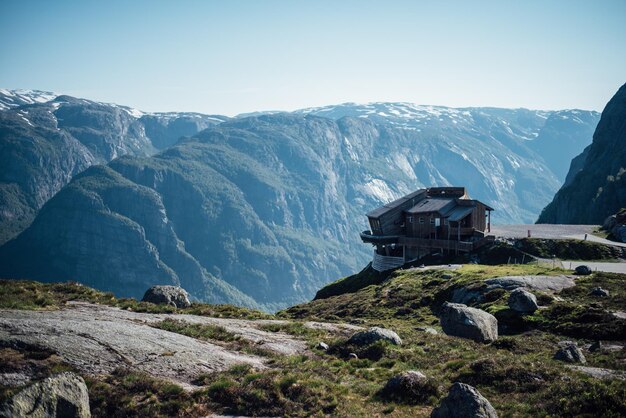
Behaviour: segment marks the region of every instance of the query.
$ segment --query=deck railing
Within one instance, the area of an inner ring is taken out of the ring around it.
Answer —
[[[429,248],[453,251],[468,252],[475,248],[472,242],[459,241],[435,239],[401,237],[399,240],[399,244],[421,248]]]

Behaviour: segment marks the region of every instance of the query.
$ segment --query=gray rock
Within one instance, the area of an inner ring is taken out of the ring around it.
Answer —
[[[474,387],[458,382],[452,385],[447,396],[441,402],[431,413],[431,418],[497,418],[497,413],[489,401],[480,394]]]
[[[619,224],[621,225],[617,225],[611,229],[611,231],[613,235],[617,240],[622,242],[626,242],[626,225],[625,225]]]
[[[443,330],[446,334],[470,339],[480,342],[490,342],[498,339],[498,321],[494,316],[484,311],[461,304],[448,303],[446,302],[443,307],[440,319],[441,325]]]
[[[426,401],[430,397],[438,394],[438,388],[435,382],[429,380],[424,374],[419,371],[411,370],[394,376],[388,380],[381,393],[385,398],[404,401],[410,403],[418,403]]]
[[[581,265],[575,268],[575,274],[580,275],[590,275],[592,272],[591,268],[585,265]]]
[[[372,327],[367,330],[355,333],[348,341],[348,344],[353,344],[357,345],[362,346],[368,345],[381,340],[390,342],[395,345],[401,345],[402,341],[398,334],[391,330],[383,328],[377,327]]]
[[[554,354],[554,359],[570,363],[578,363],[585,364],[586,362],[585,356],[575,342],[568,341],[564,341],[559,343],[560,347],[558,351]]]
[[[512,291],[508,299],[508,306],[512,309],[518,312],[525,313],[531,313],[535,312],[538,308],[537,299],[535,295],[523,289],[519,288]]]
[[[358,359],[358,355],[355,353],[349,353],[348,357],[351,361],[353,359],[357,360]]]
[[[177,286],[163,285],[156,285],[148,289],[144,295],[142,301],[157,304],[164,304],[173,306],[177,308],[186,308],[191,306],[188,294],[183,288]]]
[[[80,376],[70,372],[66,372],[48,378],[25,389],[15,395],[0,408],[0,417],[43,417],[86,418],[91,416],[89,404],[88,390],[84,381]]]
[[[511,291],[519,287],[521,287],[548,292],[558,292],[566,288],[575,286],[574,276],[568,275],[561,275],[557,276],[507,276],[485,280],[484,282],[487,286],[487,291],[498,288],[502,288],[508,291]]]
[[[592,290],[590,293],[592,296],[603,297],[609,297],[610,295],[609,291],[604,289],[600,287],[597,287],[593,289]]]
[[[614,213],[613,215],[608,216],[603,223],[603,224],[602,228],[607,231],[611,231],[617,224],[617,217]]]
[[[317,348],[322,350],[327,351],[329,348],[328,344],[327,344],[323,342],[319,342],[316,347]]]

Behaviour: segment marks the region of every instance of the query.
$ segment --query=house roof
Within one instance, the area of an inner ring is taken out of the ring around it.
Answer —
[[[396,200],[382,206],[367,213],[366,216],[370,218],[377,218],[384,214],[405,204],[411,200],[417,197],[421,194],[427,190],[424,189],[418,189],[418,190]]]
[[[470,206],[455,206],[448,212],[444,216],[450,221],[454,222],[458,222],[471,213],[475,206],[476,205]]]
[[[430,212],[439,212],[442,216],[450,218],[453,222],[458,219],[452,219],[453,213],[455,218],[462,215],[461,219],[469,213],[478,201],[460,197],[463,196],[468,197],[463,187],[441,187],[439,188],[423,189],[419,189],[405,196],[371,211],[366,214],[367,217],[376,219],[389,212],[402,207],[407,213],[414,214]],[[495,210],[485,204],[487,210]],[[459,204],[458,199],[462,200],[463,204]],[[431,191],[436,194],[430,196]]]
[[[414,214],[434,212],[438,212],[443,215],[448,210],[454,205],[456,204],[455,199],[451,197],[449,198],[427,198],[421,201],[411,208],[407,210],[407,213]]]

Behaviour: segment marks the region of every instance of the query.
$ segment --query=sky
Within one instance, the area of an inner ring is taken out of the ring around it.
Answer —
[[[396,101],[457,107],[484,106],[541,109],[579,108],[599,111],[626,80],[626,0],[424,1],[313,0],[135,1],[64,1],[0,0],[0,87],[12,89],[38,89],[101,101],[127,105],[146,111],[189,111],[229,115],[264,110],[288,110],[348,102]]]

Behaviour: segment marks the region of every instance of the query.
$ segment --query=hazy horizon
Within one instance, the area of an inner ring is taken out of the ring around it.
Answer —
[[[626,2],[614,1],[595,3],[582,1],[526,2],[449,2],[441,3],[398,1],[291,2],[278,0],[259,2],[241,0],[225,2],[79,2],[7,1],[0,3],[0,49],[4,60],[0,70],[0,87],[11,89],[36,89],[133,107],[148,112],[187,111],[230,116],[257,111],[283,111],[347,103],[402,102],[433,106],[523,108],[542,110],[580,109],[600,111],[626,79],[626,24]]]

